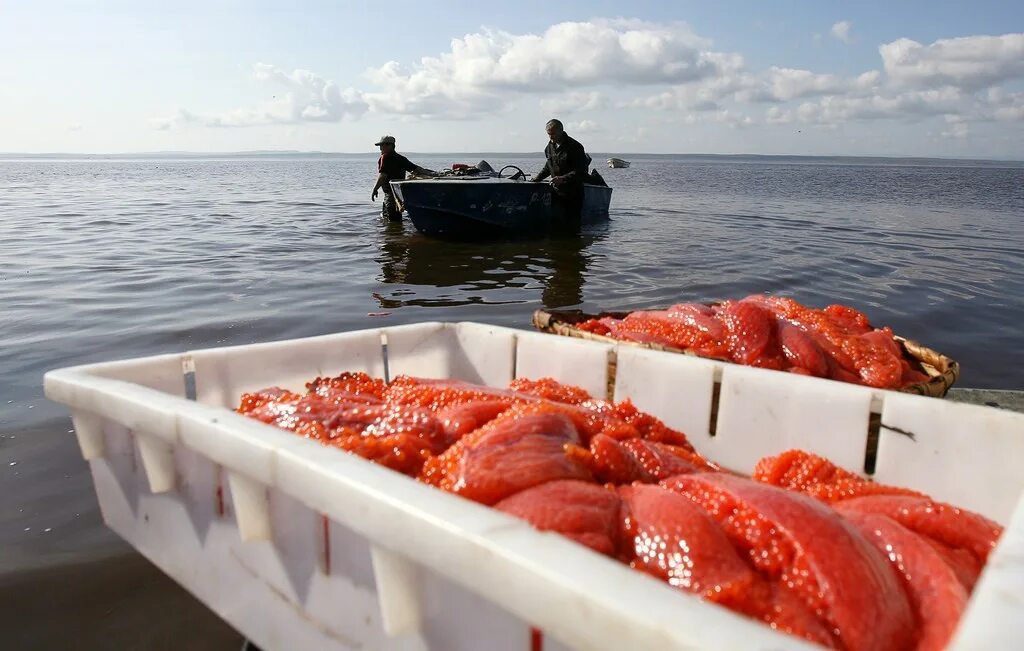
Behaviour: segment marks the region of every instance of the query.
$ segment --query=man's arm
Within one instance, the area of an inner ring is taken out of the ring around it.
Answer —
[[[581,181],[587,176],[590,159],[586,154],[585,150],[581,144],[577,143],[577,146],[573,148],[572,155],[572,170],[563,176],[566,181]]]
[[[411,162],[408,158],[402,157],[400,161],[405,172],[408,172],[416,176],[434,177],[438,176],[438,173],[434,171],[417,165]]]
[[[581,144],[577,143],[569,151],[572,170],[564,174],[553,178],[552,183],[557,186],[572,182],[583,182],[587,177],[590,160]]]
[[[540,172],[535,176],[533,177],[532,182],[540,182],[547,178],[550,174],[550,166],[549,161],[546,160],[544,165]]]
[[[371,198],[372,202],[376,200],[379,189],[388,181],[388,175],[383,172],[379,173],[375,184],[372,191]]]
[[[439,174],[435,171],[415,165],[413,165],[410,171],[414,174],[418,176],[436,177]]]

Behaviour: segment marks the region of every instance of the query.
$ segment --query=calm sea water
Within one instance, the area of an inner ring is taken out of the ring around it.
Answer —
[[[249,343],[427,320],[470,320],[527,328],[533,309],[580,306],[587,310],[649,308],[681,301],[707,301],[763,292],[786,294],[815,307],[838,301],[862,308],[871,318],[962,362],[961,386],[1024,390],[1024,164],[774,158],[634,157],[629,169],[601,170],[614,190],[610,223],[573,238],[522,242],[450,243],[423,238],[407,224],[383,224],[369,196],[375,174],[372,156],[208,159],[0,161],[0,570],[74,557],[117,545],[100,523],[85,463],[79,458],[65,411],[42,398],[41,375],[55,367],[220,345]],[[409,156],[426,168],[476,162],[480,156]],[[541,159],[491,155],[491,165],[517,164],[529,172],[539,170]]]

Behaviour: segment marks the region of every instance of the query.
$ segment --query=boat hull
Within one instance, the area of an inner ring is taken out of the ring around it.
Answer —
[[[545,233],[557,228],[560,222],[559,205],[549,184],[499,179],[480,179],[476,180],[423,180],[394,182],[392,186],[414,226],[424,234],[441,237],[458,238],[471,238],[493,236],[525,236]],[[584,185],[584,203],[581,218],[583,225],[607,220],[612,190],[608,186]]]

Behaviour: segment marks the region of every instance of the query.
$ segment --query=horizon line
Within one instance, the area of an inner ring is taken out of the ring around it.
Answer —
[[[160,157],[185,156],[193,157],[214,156],[266,156],[279,155],[302,156],[377,156],[374,151],[349,152],[313,150],[258,150],[216,151],[164,150],[137,152],[116,152],[94,153],[68,152],[0,152],[0,159],[58,158],[62,157],[85,158],[93,157],[102,158]],[[928,160],[1009,163],[1024,163],[1019,159],[949,157],[945,156],[854,154],[769,154],[747,153],[657,152],[614,152],[618,156],[677,156],[731,158],[834,158],[900,160]],[[542,157],[542,153],[534,150],[524,152],[506,151],[418,151],[408,150],[408,155],[497,155]],[[613,152],[594,151],[593,154],[612,154]]]

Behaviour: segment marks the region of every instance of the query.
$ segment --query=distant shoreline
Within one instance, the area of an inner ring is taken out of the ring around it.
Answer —
[[[647,153],[590,152],[596,162],[613,155],[620,158],[647,159],[678,159],[747,162],[839,163],[852,164],[952,165],[1024,167],[1024,160],[953,158],[900,156],[797,155],[733,154],[681,153],[669,154]],[[331,152],[283,150],[279,151],[200,152],[183,151],[93,154],[69,153],[34,153],[0,152],[0,161],[19,161],[42,160],[60,161],[203,160],[232,159],[325,159],[376,158],[376,152]],[[540,151],[520,152],[404,152],[411,156],[445,156],[469,158],[542,158]]]

